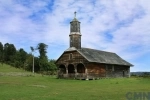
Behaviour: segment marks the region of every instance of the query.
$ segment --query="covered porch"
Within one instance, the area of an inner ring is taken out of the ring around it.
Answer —
[[[88,77],[87,73],[87,69],[84,64],[80,63],[78,64],[67,64],[69,65],[62,64],[58,67],[59,71],[58,69],[58,78],[64,78],[79,79],[87,79],[87,75]]]

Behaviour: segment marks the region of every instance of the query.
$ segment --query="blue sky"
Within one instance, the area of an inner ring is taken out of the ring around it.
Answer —
[[[134,65],[131,69],[131,71],[150,71],[150,5],[149,7],[150,1],[148,0],[134,0],[130,1],[126,0],[0,0],[0,40],[3,44],[8,43],[14,43],[17,49],[22,48],[29,53],[30,51],[30,46],[36,47],[38,43],[42,42],[48,45],[48,55],[49,59],[57,59],[69,46],[70,21],[73,19],[75,10],[77,13],[77,18],[81,23],[82,47],[86,47],[96,49],[117,53],[121,57]],[[35,54],[38,56],[38,53]]]

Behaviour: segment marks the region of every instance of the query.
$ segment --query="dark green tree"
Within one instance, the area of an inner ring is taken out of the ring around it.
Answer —
[[[8,51],[9,53],[8,47],[9,49],[9,43],[5,43],[7,44],[4,44],[4,52],[3,50],[4,58],[4,59],[5,64],[8,60],[9,62],[9,55]]]
[[[50,60],[49,61],[48,71],[51,73],[48,73],[52,75],[56,74],[57,68],[56,64],[55,66],[55,61],[57,61],[52,59]]]
[[[30,48],[32,52],[33,59],[32,60],[32,71],[34,74],[34,62],[35,64],[34,59],[34,53],[35,49],[32,47],[30,47]]]
[[[39,62],[39,58],[38,57],[34,57],[34,70],[35,72],[39,72],[40,70]]]
[[[48,45],[47,45],[43,43],[39,43],[37,47],[37,48],[39,51],[40,56],[38,57],[43,58],[47,58],[47,54],[46,56],[47,51]]]
[[[13,63],[14,65],[15,55],[17,50],[16,49],[14,45],[12,44],[6,43],[4,46],[4,50],[3,55],[4,53],[4,59],[5,63],[10,64],[14,66]]]
[[[33,57],[32,54],[28,54],[26,59],[24,69],[28,71],[32,71],[32,63],[33,65],[32,61]]]
[[[23,50],[25,49],[21,48],[16,52],[15,58],[15,62],[13,63],[15,63],[15,67],[22,68],[24,69],[25,65],[24,67],[27,56],[27,52]]]
[[[3,63],[3,45],[0,41],[0,62]]]
[[[25,61],[27,56],[27,52],[23,50],[25,49],[21,48],[20,47],[19,52],[20,56],[19,54],[20,58],[20,62],[24,64]]]
[[[28,71],[32,71],[33,65],[33,61],[32,63],[33,57],[33,55],[31,54],[27,54],[27,56],[24,66],[25,64],[24,69]],[[38,57],[34,57],[34,70],[35,72],[39,72],[40,70],[39,62],[39,58]]]
[[[47,45],[43,43],[39,43],[37,47],[38,50],[40,55],[39,57],[39,61],[40,71],[47,71],[48,63],[48,59],[46,54],[47,52],[48,45]]]

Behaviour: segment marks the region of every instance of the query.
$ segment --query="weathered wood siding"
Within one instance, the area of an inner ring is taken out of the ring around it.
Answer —
[[[88,78],[90,79],[95,78],[99,78],[107,76],[106,75],[105,67],[104,64],[92,63],[90,63],[86,65]]]
[[[129,77],[130,75],[130,67],[128,66],[114,65],[102,64],[94,63],[90,63],[86,65],[87,70],[87,74],[89,79],[96,78],[111,77]]]
[[[105,65],[106,67],[106,77],[129,77],[130,71],[129,72],[130,67],[128,66],[114,65]]]
[[[60,58],[57,62],[56,64],[58,65],[63,64],[67,64],[65,65],[72,64],[76,64],[83,63],[84,64],[88,62],[83,56],[76,51],[71,51],[73,52],[65,52]],[[72,55],[72,58],[69,57]]]

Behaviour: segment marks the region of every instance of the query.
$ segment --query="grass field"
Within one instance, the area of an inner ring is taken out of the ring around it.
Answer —
[[[81,80],[74,80],[58,79],[57,80],[55,76],[44,76],[37,74],[33,75],[32,73],[28,72],[8,66],[9,65],[3,65],[3,67],[0,63],[0,100],[127,100],[126,97],[126,93],[131,92],[150,92],[150,78],[123,78],[107,79],[93,80],[89,81]]]

